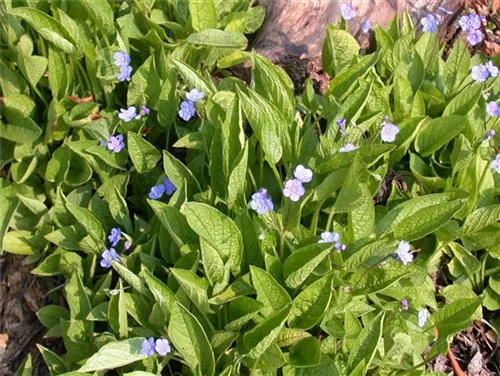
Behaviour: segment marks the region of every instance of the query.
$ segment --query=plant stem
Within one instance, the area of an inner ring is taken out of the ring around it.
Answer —
[[[280,186],[280,189],[283,190],[283,183],[280,175],[276,167],[277,166],[273,164],[272,166],[270,163],[270,166],[275,176],[279,186]]]
[[[333,209],[331,209],[327,220],[327,224],[325,230],[327,231],[329,230],[331,226],[333,221],[333,217],[335,213],[335,210]]]

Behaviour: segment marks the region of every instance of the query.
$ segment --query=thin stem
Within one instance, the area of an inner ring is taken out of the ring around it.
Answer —
[[[313,217],[311,221],[310,228],[310,232],[311,236],[314,236],[316,234],[317,230],[318,223],[321,210],[322,202],[315,211]]]
[[[328,231],[332,225],[333,219],[335,212],[335,210],[333,209],[331,209],[327,220],[327,224],[325,230]]]
[[[259,184],[262,188],[263,182],[264,164],[264,154],[262,148],[259,148]]]
[[[283,190],[283,184],[282,179],[276,167],[277,166],[273,164],[272,166],[270,163],[270,166],[275,176],[279,186],[280,186],[280,189]]]
[[[248,168],[248,174],[252,185],[254,189],[254,191],[257,191],[257,187],[255,179],[252,171],[251,168]]]

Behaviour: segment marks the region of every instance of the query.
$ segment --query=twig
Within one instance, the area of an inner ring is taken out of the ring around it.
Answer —
[[[450,347],[447,354],[451,364],[451,366],[456,376],[467,376],[467,374],[462,370],[451,349],[451,347]]]

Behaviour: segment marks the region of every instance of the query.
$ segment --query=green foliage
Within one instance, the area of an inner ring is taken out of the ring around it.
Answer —
[[[285,71],[248,47],[248,37],[262,25],[266,9],[247,0],[135,1],[76,0],[47,2],[1,2],[2,42],[0,85],[2,89],[0,231],[0,251],[24,255],[36,275],[63,277],[65,305],[47,305],[36,314],[50,337],[60,338],[67,350],[61,356],[42,346],[38,347],[52,375],[83,376],[112,373],[128,376],[177,375],[306,375],[425,374],[425,361],[448,350],[450,338],[476,320],[494,317],[500,310],[500,177],[491,163],[499,146],[498,136],[484,139],[488,130],[500,131],[500,122],[486,111],[485,93],[494,101],[500,94],[498,76],[479,83],[470,78],[471,67],[487,61],[483,56],[471,56],[461,41],[444,57],[436,35],[417,32],[408,13],[383,28],[375,26],[376,50],[363,51],[344,23],[327,26],[322,59],[324,71],[332,77],[325,94],[318,94],[309,78],[300,94]],[[131,78],[120,80],[115,53],[122,51],[130,56]],[[230,68],[245,61],[252,62],[250,83],[231,76]],[[143,350],[149,338],[168,340],[171,348],[167,355]],[[438,290],[429,275],[440,272],[450,284]],[[32,375],[32,358],[28,357],[17,374]],[[195,113],[184,121],[178,111],[186,105]],[[400,129],[391,140],[386,134],[389,121]],[[301,175],[299,165],[311,170],[311,179]],[[430,311],[429,319],[420,323],[424,308]],[[483,316],[483,307],[494,313]],[[199,91],[204,98],[191,99]],[[126,115],[132,105],[136,113]]]

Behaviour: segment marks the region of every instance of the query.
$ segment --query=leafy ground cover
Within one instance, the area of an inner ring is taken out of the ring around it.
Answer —
[[[415,26],[407,13],[384,28],[365,22],[362,30],[375,35],[376,49],[368,54],[349,33],[348,23],[357,11],[344,3],[340,23],[329,26],[323,48],[323,69],[331,78],[325,93],[318,95],[310,78],[297,94],[285,71],[254,51],[246,51],[248,37],[264,22],[264,8],[247,1],[112,2],[83,0],[51,2],[2,2],[1,88],[2,92],[1,155],[2,179],[0,238],[2,251],[26,256],[26,263],[36,263],[35,275],[60,278],[65,303],[44,306],[37,314],[49,337],[59,338],[65,346],[62,353],[38,346],[52,375],[81,376],[111,374],[146,376],[165,374],[222,375],[417,375],[432,374],[430,364],[448,351],[456,333],[466,337],[474,321],[486,334],[482,340],[492,349],[488,359],[478,351],[483,371],[496,372],[496,335],[500,327],[500,245],[498,188],[500,183],[498,58],[471,54],[460,40],[445,59],[436,34],[440,16],[429,14]],[[458,22],[469,46],[484,41],[484,21],[475,14],[465,14]],[[230,67],[251,61],[251,82],[245,82],[231,75]],[[30,376],[32,359],[28,357],[18,373]]]

